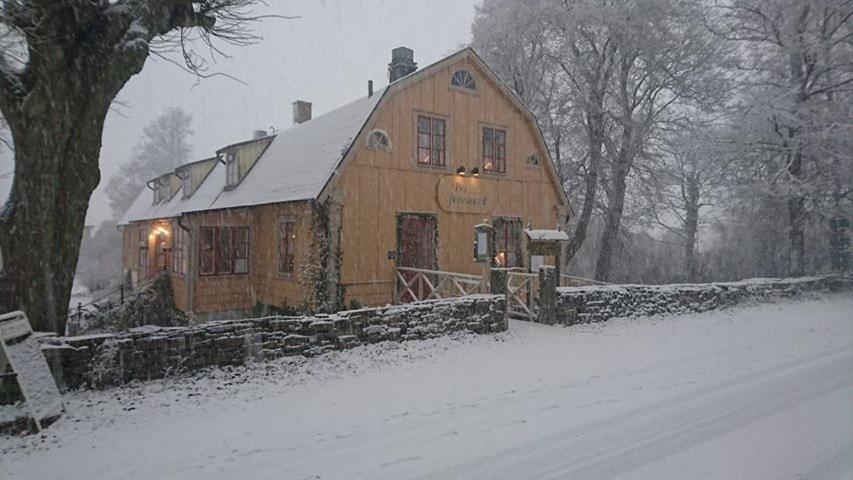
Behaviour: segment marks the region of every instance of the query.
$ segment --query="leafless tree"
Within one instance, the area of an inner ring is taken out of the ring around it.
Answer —
[[[178,107],[170,107],[150,123],[143,128],[142,137],[136,146],[133,157],[119,166],[119,172],[109,179],[105,189],[110,202],[114,220],[119,220],[148,181],[189,161],[192,149],[189,143],[189,138],[192,134],[191,125],[192,117]]]

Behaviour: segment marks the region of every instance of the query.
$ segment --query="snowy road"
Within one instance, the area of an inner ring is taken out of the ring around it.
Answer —
[[[437,479],[852,479],[853,467],[853,299],[834,297],[823,300],[739,308],[720,312],[661,318],[644,318],[565,328],[513,323],[508,334],[376,345],[317,359],[254,366],[246,371],[191,380],[157,382],[105,392],[76,393],[69,396],[70,415],[52,428],[46,438],[0,439],[0,479],[344,479],[348,478]]]

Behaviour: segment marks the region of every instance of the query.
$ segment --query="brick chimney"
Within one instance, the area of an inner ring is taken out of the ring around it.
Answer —
[[[293,102],[292,106],[293,124],[301,124],[311,120],[312,116],[312,104],[313,103],[301,100],[296,100],[298,101]]]
[[[410,74],[417,70],[417,65],[413,59],[413,51],[406,47],[398,47],[392,50],[392,59],[388,66],[389,68],[389,82],[393,83],[393,82]]]

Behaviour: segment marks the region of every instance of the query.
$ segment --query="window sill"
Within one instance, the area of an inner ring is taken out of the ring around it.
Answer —
[[[445,164],[446,165],[438,165],[421,163],[416,161],[414,163],[414,167],[428,171],[450,171],[449,167]]]
[[[233,276],[248,275],[249,272],[241,272],[237,273],[231,272],[227,272],[223,273],[199,273],[199,277],[222,277]]]

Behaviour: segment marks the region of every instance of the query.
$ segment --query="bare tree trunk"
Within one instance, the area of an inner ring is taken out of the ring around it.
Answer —
[[[589,225],[594,208],[597,189],[604,137],[604,116],[599,104],[598,110],[587,113],[587,130],[589,142],[589,163],[585,180],[584,202],[578,219],[576,228],[566,249],[566,260],[567,264],[574,256],[585,241]]]
[[[0,108],[12,132],[15,149],[15,173],[11,195],[0,217],[0,251],[4,263],[0,279],[0,310],[24,309],[35,329],[64,333],[69,297],[89,199],[100,178],[98,163],[104,121],[111,102],[130,77],[140,72],[150,52],[150,42],[170,32],[181,29],[177,39],[190,69],[200,68],[199,62],[183,42],[198,35],[208,45],[212,36],[237,45],[250,43],[254,37],[241,28],[241,24],[262,18],[244,11],[256,2],[251,0],[144,0],[119,2],[72,0],[61,1],[29,0],[0,3],[4,33],[20,33],[29,53],[26,64],[12,68],[5,55],[0,55]]]
[[[804,231],[805,221],[805,199],[803,195],[799,193],[799,185],[794,185],[793,191],[788,194],[789,232],[788,267],[788,276],[802,276],[805,271],[804,261],[805,257]],[[799,181],[802,177],[802,154],[799,150],[793,153],[793,157],[788,167],[789,174],[794,181]]]
[[[15,157],[16,169],[10,197],[0,221],[0,249],[3,253],[3,269],[0,279],[0,312],[22,308],[28,316],[35,330],[64,334],[68,305],[89,198],[99,182],[98,160],[104,121],[109,104],[108,100],[96,100],[60,87],[32,93],[27,102],[39,102],[39,107],[32,109],[35,113],[12,116],[9,121],[15,141]]]
[[[685,266],[687,281],[693,283],[698,280],[698,267],[696,257],[696,244],[698,232],[699,208],[699,187],[697,179],[691,176],[686,179],[687,184],[684,192],[685,206],[685,219],[684,224],[685,242],[684,246],[685,262]]]
[[[40,47],[32,51],[26,74],[17,83],[9,77],[0,78],[0,105],[14,139],[15,153],[15,172],[11,193],[0,218],[0,250],[4,264],[0,276],[0,312],[21,309],[27,314],[34,329],[64,334],[70,296],[89,199],[100,180],[99,159],[104,122],[112,100],[130,77],[140,71],[147,57],[147,50],[123,53],[115,57],[87,50],[87,46],[68,41],[68,32],[57,32],[54,38],[42,33],[32,41]],[[66,7],[62,22],[51,17],[66,29],[75,25],[74,10]]]
[[[626,179],[631,167],[633,156],[631,151],[631,129],[626,129],[617,155],[614,160],[612,177],[609,190],[607,193],[608,203],[604,230],[602,234],[598,258],[596,264],[595,279],[601,281],[610,281],[612,255],[616,239],[619,232],[624,206],[626,190]]]

